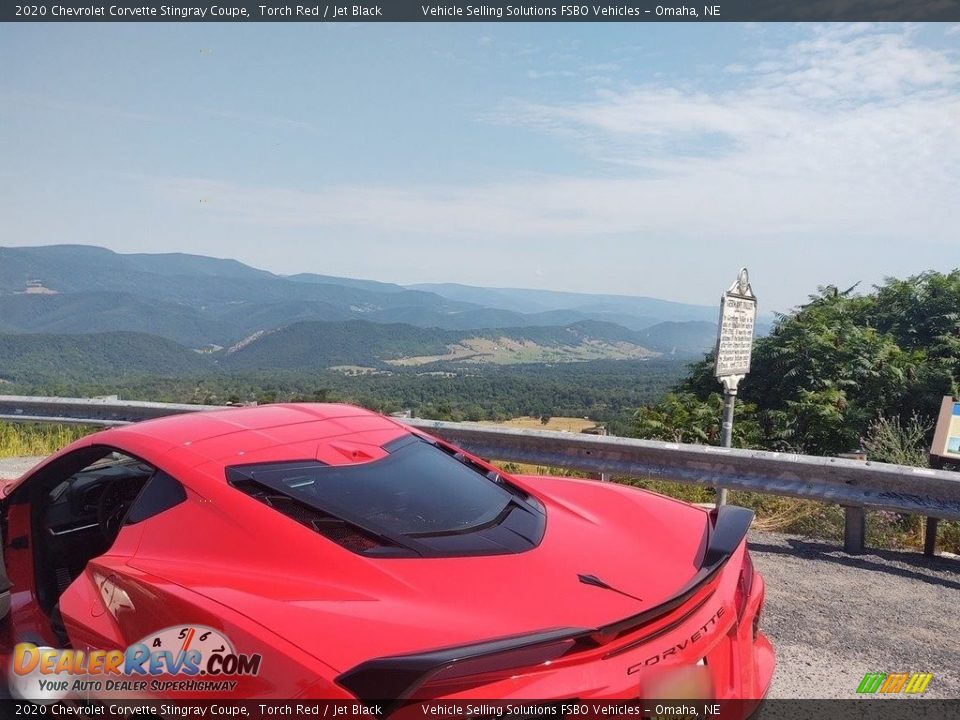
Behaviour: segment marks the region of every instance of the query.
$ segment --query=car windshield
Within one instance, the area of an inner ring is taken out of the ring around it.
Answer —
[[[515,497],[481,469],[459,460],[435,445],[423,441],[415,440],[395,448],[387,457],[365,463],[332,467],[316,462],[280,463],[234,467],[233,472],[313,507],[365,527],[411,536],[447,534],[465,532],[493,522],[501,516]]]

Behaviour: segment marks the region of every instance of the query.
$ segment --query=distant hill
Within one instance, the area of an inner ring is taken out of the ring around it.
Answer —
[[[0,335],[0,379],[16,381],[28,381],[43,377],[54,377],[87,381],[136,375],[174,377],[212,372],[216,369],[210,361],[194,351],[168,340],[140,333],[112,332],[81,335],[17,334]]]
[[[382,283],[304,275],[295,281],[233,261],[182,254],[157,255],[119,254],[102,248],[72,245],[14,248],[0,247],[0,326],[15,332],[94,332],[104,330],[133,330],[153,333],[192,346],[233,343],[258,330],[271,329],[300,320],[337,320],[373,316],[385,310],[402,313],[416,325],[432,325],[434,319],[476,307],[430,293]]]
[[[0,332],[52,333],[94,333],[114,331],[126,331],[146,333],[177,341],[192,347],[199,347],[210,343],[225,345],[246,334],[248,325],[244,322],[239,322],[226,311],[223,318],[208,314],[189,306],[142,296],[129,292],[108,291],[84,292],[56,294],[16,294],[0,295]]]
[[[665,320],[715,320],[718,312],[714,307],[693,305],[639,296],[632,296],[578,293],[544,290],[509,288],[487,288],[448,283],[435,284],[416,284],[407,287],[432,292],[452,300],[522,313],[532,313],[561,310],[574,310],[585,314],[608,315],[625,315],[642,317],[654,323]]]
[[[564,326],[536,326],[471,330],[450,330],[401,324],[349,320],[325,322],[307,321],[290,324],[271,331],[257,331],[232,346],[202,354],[164,338],[138,332],[112,332],[81,334],[38,333],[0,334],[0,379],[23,381],[54,377],[87,381],[138,375],[174,377],[204,375],[221,371],[280,370],[319,370],[341,366],[392,370],[431,371],[435,369],[466,368],[477,365],[553,364],[602,360],[644,360],[660,354],[683,357],[703,354],[702,342],[711,342],[716,330],[708,323],[665,323],[638,333],[608,322],[582,321]],[[53,295],[53,309],[42,316],[52,325],[61,299]],[[166,308],[156,310],[162,316]]]
[[[206,312],[240,303],[270,303],[300,301],[325,303],[360,315],[389,307],[418,307],[433,311],[452,312],[472,307],[428,292],[407,289],[380,291],[350,285],[294,281],[232,261],[188,255],[126,255],[91,246],[59,245],[39,247],[0,248],[0,294],[24,292],[31,281],[39,281],[46,290],[58,293],[86,292],[112,290],[189,306]]]
[[[695,321],[687,322],[662,322],[637,333],[650,348],[664,354],[673,355],[701,355],[714,347],[717,336],[717,326],[715,322]]]
[[[284,277],[289,280],[317,284],[338,285],[379,292],[402,292],[406,290],[403,286],[395,284],[368,280],[347,278],[310,273],[302,273]]]
[[[653,353],[638,343],[635,333],[615,325],[595,322],[581,322],[569,326],[512,328],[460,331],[416,327],[408,324],[382,324],[355,320],[341,323],[300,322],[256,337],[236,349],[231,348],[218,359],[226,369],[316,369],[345,365],[371,367],[398,366],[424,366],[437,363],[511,364],[529,362],[569,362],[604,358],[633,359],[651,357]]]
[[[472,308],[455,312],[438,312],[429,317],[419,308],[394,308],[377,311],[369,314],[364,319],[376,322],[397,322],[451,329],[474,329],[554,325],[559,326],[566,325],[589,319],[585,314],[565,310],[526,314],[493,308]]]
[[[651,358],[656,354],[638,342],[638,334],[617,325],[588,320],[569,325],[473,330],[450,330],[354,320],[326,322],[298,322],[270,331],[259,331],[225,349],[200,353],[169,340],[140,332],[114,332],[79,334],[26,333],[0,335],[0,380],[25,381],[54,377],[87,381],[138,375],[169,377],[203,375],[224,370],[318,370],[340,366],[354,366],[398,370],[405,368],[430,370],[432,366],[509,365],[527,363],[564,363],[609,359],[632,360]],[[48,312],[47,319],[55,317],[56,312]]]
[[[397,284],[311,273],[282,276],[232,260],[181,253],[151,254],[120,254],[104,248],[80,245],[53,245],[36,247],[0,247],[0,333],[82,334],[121,331],[155,335],[191,348],[229,348],[255,335],[264,342],[298,323],[345,323],[355,320],[384,325],[402,325],[441,332],[414,333],[407,329],[392,340],[407,358],[467,356],[498,362],[567,361],[577,359],[644,357],[651,351],[680,355],[709,347],[707,325],[715,322],[717,309],[650,298],[443,284],[405,287]],[[395,330],[365,330],[357,342],[385,342]],[[360,357],[349,340],[341,338],[343,356]],[[498,337],[520,344],[510,350],[495,347]]]
[[[126,263],[142,271],[166,276],[205,275],[209,277],[244,279],[268,279],[274,277],[270,272],[253,268],[233,259],[223,259],[183,253],[170,253],[156,254],[137,253],[133,254],[124,254],[120,256]]]

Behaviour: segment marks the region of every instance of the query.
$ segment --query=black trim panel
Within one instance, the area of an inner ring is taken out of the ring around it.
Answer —
[[[754,512],[746,508],[732,505],[723,505],[711,512],[713,520],[711,533],[706,553],[702,562],[702,567],[711,566],[724,562],[733,554],[745,537],[754,517]]]
[[[536,661],[530,658],[538,656],[544,661],[560,655],[572,644],[572,639],[586,631],[575,628],[562,628],[415,654],[376,659],[365,662],[338,677],[336,681],[362,700],[393,698],[399,702],[407,698],[427,680],[445,670],[456,668],[462,676],[517,667],[518,658],[526,665]],[[556,653],[551,655],[551,649],[558,649]]]

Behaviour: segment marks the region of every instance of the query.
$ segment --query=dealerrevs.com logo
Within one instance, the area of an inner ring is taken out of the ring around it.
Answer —
[[[243,676],[257,676],[262,659],[259,654],[237,653],[229,639],[218,630],[203,625],[171,626],[147,636],[125,649],[83,651],[51,648],[22,643],[15,646],[9,674],[11,692],[24,700],[53,701],[73,696],[135,697],[147,694],[179,692],[233,692]]]

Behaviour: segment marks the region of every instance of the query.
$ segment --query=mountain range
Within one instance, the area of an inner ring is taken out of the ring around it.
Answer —
[[[87,356],[89,340],[70,337],[95,334],[103,341],[122,339],[121,346],[140,349],[145,336],[164,339],[164,353],[180,346],[192,357],[173,364],[184,371],[204,363],[227,368],[311,368],[338,365],[416,367],[438,363],[494,363],[559,362],[601,358],[633,359],[665,354],[691,357],[710,348],[715,340],[717,308],[641,297],[439,284],[411,286],[309,273],[282,276],[232,260],[185,254],[121,254],[101,247],[73,245],[0,248],[0,331],[6,359],[32,357],[42,341],[29,335],[48,336],[50,347],[75,359]]]

